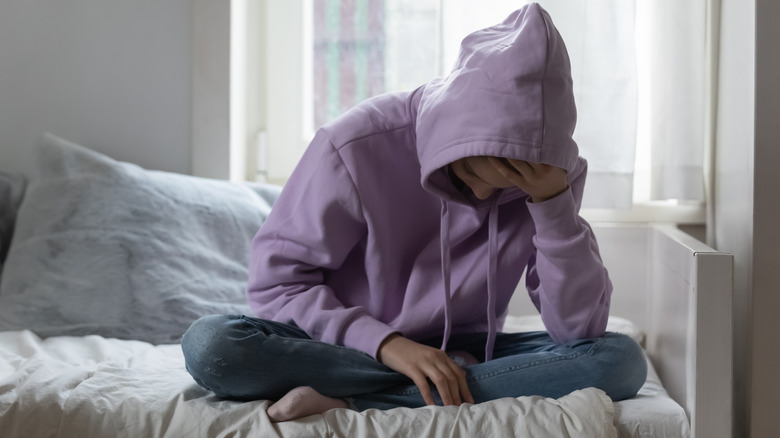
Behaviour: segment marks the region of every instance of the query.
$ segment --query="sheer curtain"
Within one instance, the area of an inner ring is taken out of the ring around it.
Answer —
[[[703,201],[705,188],[704,179],[705,172],[704,163],[708,138],[706,134],[712,112],[708,107],[712,100],[708,93],[712,77],[709,45],[713,35],[707,35],[713,31],[708,10],[712,5],[712,0],[654,0],[650,2],[637,2],[638,13],[643,19],[639,24],[638,44],[647,61],[647,77],[645,81],[648,93],[644,104],[648,106],[647,130],[646,135],[651,147],[648,165],[651,173],[648,199],[653,200],[675,199],[682,201]]]
[[[583,208],[624,209],[656,200],[703,201],[705,143],[708,66],[706,10],[708,0],[655,0],[647,2],[631,0],[537,0],[548,11],[568,46],[579,118],[574,137],[590,167]],[[437,75],[447,74],[454,62],[462,38],[474,30],[497,23],[526,2],[514,0],[492,0],[486,3],[469,0],[332,0],[314,3],[312,97],[308,100],[314,106],[315,128],[371,94],[415,87]]]

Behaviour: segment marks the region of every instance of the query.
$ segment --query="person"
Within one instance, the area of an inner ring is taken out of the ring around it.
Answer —
[[[453,405],[528,395],[559,397],[584,387],[601,387],[614,401],[633,397],[646,379],[646,363],[640,347],[627,336],[605,332],[612,288],[591,228],[579,215],[587,167],[572,136],[577,119],[567,50],[549,15],[537,4],[528,4],[499,24],[470,34],[463,40],[456,66],[447,77],[434,79],[413,91],[390,93],[366,100],[318,131],[252,243],[247,299],[256,316],[210,315],[196,321],[181,340],[187,368],[197,383],[221,397],[240,400],[275,399],[267,412],[274,421],[292,420],[341,406],[356,409]],[[525,286],[546,327],[544,332],[500,333],[510,299],[525,269]]]

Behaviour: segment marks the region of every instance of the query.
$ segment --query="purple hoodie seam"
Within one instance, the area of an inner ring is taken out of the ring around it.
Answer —
[[[509,146],[523,146],[533,148],[537,150],[548,149],[551,147],[557,150],[557,145],[542,143],[518,141],[512,141],[509,139],[501,137],[475,137],[463,139],[459,141],[446,144],[443,149],[430,157],[428,161],[433,161],[442,155],[452,153],[449,148],[456,146],[472,143],[479,143],[487,141],[494,141],[503,143]],[[555,154],[564,158],[566,158],[563,153]]]
[[[541,128],[542,144],[545,144],[546,120],[546,102],[545,95],[548,69],[549,65],[549,59],[551,39],[550,30],[547,20],[546,21],[541,11],[538,7],[534,8],[541,18],[541,20],[544,24],[547,36],[545,48],[545,60],[543,72],[541,80],[541,100],[542,104],[541,115]]]
[[[338,158],[340,163],[349,177],[350,185],[360,205],[360,210],[363,217],[362,219],[365,220],[366,214],[364,210],[364,203],[361,198],[360,192],[357,187],[354,181],[354,177],[348,166],[346,164],[342,156],[341,157],[340,149],[336,147],[330,139],[328,139],[328,143],[331,147]]]
[[[507,137],[493,136],[478,136],[463,138],[458,141],[450,142],[442,147],[446,148],[474,142],[495,141],[504,143],[508,145],[520,146],[543,147],[545,143],[534,142],[518,140]],[[555,147],[557,145],[549,145]],[[439,152],[446,152],[446,150]]]
[[[392,128],[386,129],[350,139],[343,142],[340,146],[336,146],[329,138],[328,142],[332,147],[339,155],[340,160],[344,163],[344,162],[340,155],[340,150],[346,147],[350,146],[354,143],[359,142],[368,138],[377,136],[381,136],[391,132],[408,129],[410,129],[411,122],[406,122],[404,125]],[[414,131],[413,129],[410,130]]]
[[[422,94],[424,94],[425,89],[426,85],[421,85],[410,93],[410,96],[406,107],[408,119],[410,120],[412,141],[417,147],[417,119],[419,112],[419,107],[422,101]],[[420,97],[417,101],[415,106],[415,99],[419,92],[420,93]]]

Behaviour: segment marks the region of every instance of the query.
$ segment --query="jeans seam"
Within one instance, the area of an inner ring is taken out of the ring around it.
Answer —
[[[588,355],[592,355],[598,352],[604,342],[602,338],[597,338],[586,351],[575,351],[565,355],[557,356],[513,366],[503,368],[480,374],[467,377],[467,382],[471,383],[494,377],[498,375],[509,373],[521,369],[525,369],[560,361],[567,360],[572,360],[578,357]],[[420,393],[419,388],[415,386],[411,386],[401,391],[395,392],[388,392],[388,394],[406,396]],[[431,387],[431,391],[436,391],[436,387]]]
[[[571,360],[586,353],[581,352],[574,352],[564,356],[558,356],[517,365],[495,370],[477,375],[472,375],[466,381],[475,382],[497,376],[498,375],[509,373],[521,369],[528,369],[534,367],[564,360]]]
[[[468,377],[467,381],[474,382],[494,377],[498,375],[509,373],[521,369],[527,369],[556,362],[567,360],[572,360],[581,356],[595,354],[603,343],[603,338],[597,338],[588,349],[587,351],[574,351],[565,355],[555,356],[540,360],[538,360],[504,368],[477,375],[473,375]]]
[[[604,344],[605,340],[604,341],[604,336],[597,338],[593,343],[591,347],[585,354],[592,355],[596,353],[597,353]]]

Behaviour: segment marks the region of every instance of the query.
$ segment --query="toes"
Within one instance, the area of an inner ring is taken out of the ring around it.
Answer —
[[[294,388],[278,401],[268,408],[267,413],[273,422],[289,421],[299,419],[309,415],[320,414],[330,409],[337,408],[346,408],[347,404],[342,400],[328,397],[321,394],[311,387],[304,386],[302,387]]]

